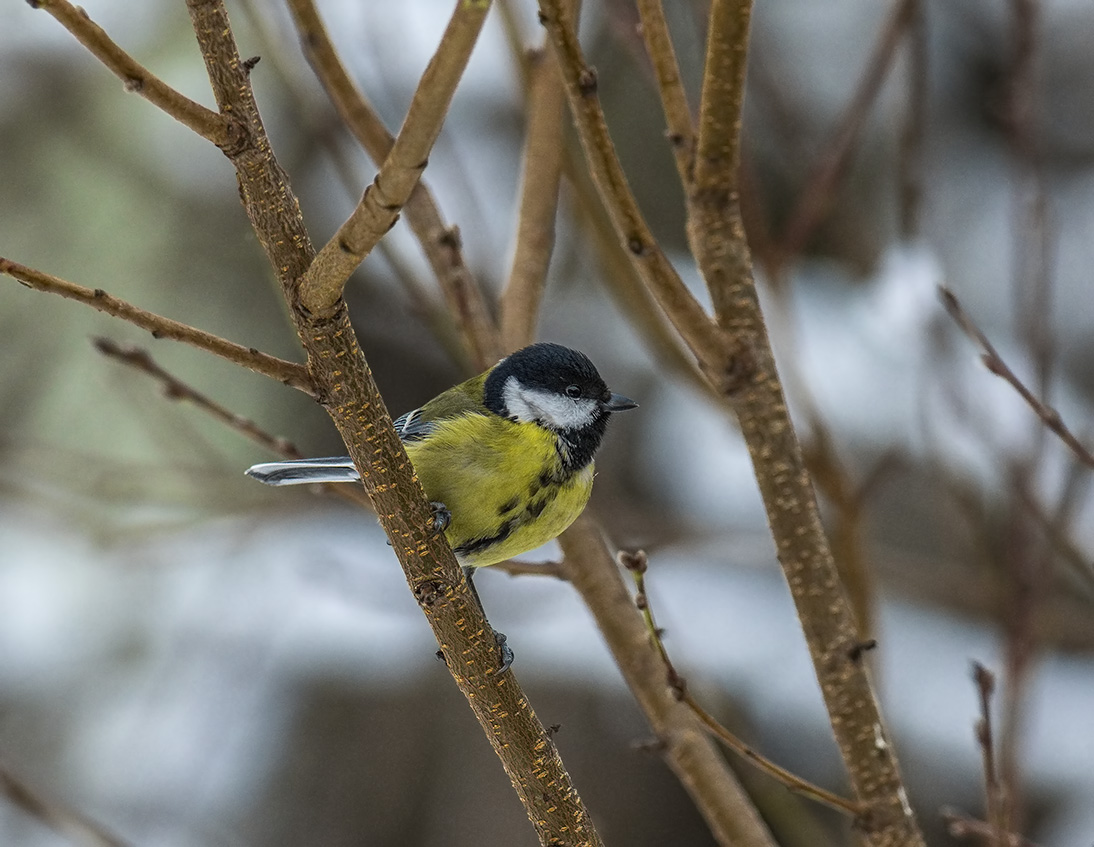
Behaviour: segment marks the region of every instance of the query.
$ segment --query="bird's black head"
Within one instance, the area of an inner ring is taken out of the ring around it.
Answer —
[[[582,468],[590,462],[603,436],[611,412],[634,408],[637,404],[627,398],[612,394],[590,360],[582,353],[553,343],[538,343],[517,351],[499,362],[488,375],[484,388],[484,403],[490,411],[518,422],[533,422],[558,434],[565,448],[565,463],[572,468]]]

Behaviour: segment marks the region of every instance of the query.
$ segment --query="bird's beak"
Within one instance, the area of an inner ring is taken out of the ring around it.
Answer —
[[[638,403],[622,395],[613,393],[607,402],[602,403],[601,406],[605,411],[614,412],[636,408]]]

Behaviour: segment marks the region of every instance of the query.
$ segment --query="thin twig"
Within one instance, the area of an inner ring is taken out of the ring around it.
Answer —
[[[148,331],[156,338],[174,340],[199,348],[304,392],[315,397],[315,387],[305,367],[231,342],[221,337],[142,309],[107,293],[101,289],[90,289],[0,257],[0,274],[8,275],[29,287],[83,303]]]
[[[403,125],[379,172],[350,216],[317,255],[299,284],[299,297],[304,308],[316,315],[327,314],[334,308],[350,275],[395,222],[427,164],[430,152],[439,133],[453,95],[469,59],[490,6],[489,0],[468,0],[457,4],[437,50],[422,76]]]
[[[249,419],[234,413],[161,367],[146,350],[133,345],[123,345],[105,337],[94,337],[93,344],[102,354],[148,375],[160,383],[167,398],[179,402],[188,402],[234,431],[242,435],[261,447],[288,459],[299,459],[305,457],[292,442],[282,436],[274,436]],[[325,483],[320,486],[323,490],[361,506],[371,511],[376,511],[363,488],[357,485]]]
[[[677,671],[668,654],[660,630],[657,626],[651,602],[646,591],[645,576],[649,564],[644,551],[619,553],[620,565],[631,573],[636,587],[635,604],[643,616],[651,641],[655,646],[666,669],[667,683],[676,698],[687,705],[711,734],[733,751],[757,768],[777,780],[791,790],[855,818],[862,813],[861,807],[853,802],[807,781],[778,765],[755,750],[728,730],[698,703],[690,693],[685,679]]]
[[[1094,455],[1078,439],[1064,423],[1058,411],[1040,401],[1004,361],[995,348],[966,312],[955,294],[945,287],[940,287],[939,293],[946,310],[966,335],[980,347],[983,352],[981,358],[988,370],[1008,383],[1042,421],[1048,429],[1058,437],[1085,466],[1094,467]]]
[[[995,676],[978,662],[973,664],[973,678],[977,688],[980,711],[980,717],[976,725],[976,735],[982,758],[987,820],[992,832],[991,842],[996,847],[1002,847],[1004,835],[1007,830],[1006,822],[1007,814],[1007,799],[1000,781],[995,754],[995,745],[991,715],[991,700],[995,687]]]
[[[0,767],[0,794],[13,804],[58,833],[85,847],[128,847],[128,843],[107,830],[101,825],[82,814],[44,797],[15,776],[7,768]]]
[[[29,0],[31,7],[43,9],[64,26],[82,45],[123,82],[126,90],[138,94],[195,132],[221,148],[234,144],[239,130],[229,119],[188,98],[168,85],[141,65],[120,47],[96,24],[92,21],[85,10],[64,0]]]
[[[527,562],[519,560],[509,560],[492,565],[490,569],[504,572],[511,576],[536,576],[553,577],[563,581],[567,580],[566,571],[561,562],[554,561],[538,562]]]
[[[300,302],[298,282],[313,251],[295,198],[271,150],[245,68],[241,63],[223,0],[187,0],[187,6],[218,104],[246,123],[253,145],[232,158],[249,219],[278,276],[325,406],[358,470],[413,593],[437,639],[451,674],[508,774],[541,842],[596,847],[603,844],[564,766],[550,734],[536,716],[512,671],[500,673],[498,639],[471,593],[444,535],[434,531],[432,512],[386,410],[336,287],[333,310],[318,315]],[[437,87],[446,89],[454,80],[441,79]],[[459,9],[470,9],[472,0],[466,0]]]
[[[723,847],[774,847],[775,842],[754,805],[727,764],[725,758],[690,709],[673,697],[665,683],[665,665],[646,633],[646,627],[634,604],[617,564],[605,544],[603,534],[589,516],[583,514],[559,539],[564,555],[563,572],[584,599],[623,676],[639,704],[658,741],[657,748],[669,768],[673,771],[707,823],[715,842]]]
[[[671,144],[681,185],[688,191],[692,182],[696,140],[694,123],[681,77],[680,70],[672,40],[664,14],[662,0],[638,0],[637,5],[640,18],[640,26],[646,49],[653,66],[667,127],[667,136]]]
[[[548,48],[534,51],[528,57],[531,78],[527,99],[527,126],[522,175],[522,186],[516,241],[509,278],[499,300],[502,343],[507,351],[521,348],[533,341],[554,242],[559,189],[565,147],[563,121],[566,99],[555,53]]]
[[[1047,217],[1047,193],[1037,148],[1038,65],[1041,39],[1040,0],[1010,0],[1013,48],[1008,77],[1006,124],[1015,167],[1013,261],[1013,298],[1016,334],[1029,354],[1033,372],[1031,394],[1048,403],[1055,361],[1052,321],[1053,278],[1050,267],[1051,241]],[[1034,533],[1026,513],[1016,513],[1009,530],[1020,536],[1020,544],[1007,546],[1006,554],[1011,573],[1008,586],[1006,682],[999,739],[1000,774],[1008,800],[1002,826],[1005,831],[1021,830],[1024,817],[1020,748],[1024,700],[1038,647],[1032,625],[1052,575],[1051,541]],[[1011,480],[1015,500],[1033,499],[1034,479],[1044,462],[1044,450],[1048,432],[1040,426],[1026,455],[1012,459]]]
[[[475,371],[480,371],[493,364],[503,354],[498,331],[481,289],[464,261],[456,228],[445,222],[431,191],[424,180],[420,180],[411,193],[404,209],[406,221],[418,240],[439,284],[448,309],[459,330]],[[312,0],[289,0],[289,5],[305,56],[342,120],[375,164],[380,165],[388,158],[395,141],[372,105],[352,79],[340,59]]]
[[[92,337],[92,343],[100,353],[147,374],[160,382],[166,397],[171,400],[190,403],[208,414],[218,421],[264,448],[290,459],[304,458],[303,454],[288,439],[271,435],[249,419],[233,412],[171,374],[158,365],[147,351],[135,345],[125,345],[103,336]]]

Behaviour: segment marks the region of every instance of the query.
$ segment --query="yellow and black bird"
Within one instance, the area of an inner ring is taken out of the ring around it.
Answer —
[[[578,517],[590,497],[594,473],[594,455],[600,445],[611,413],[637,407],[634,401],[610,391],[589,358],[579,352],[553,343],[537,343],[514,352],[480,375],[455,386],[393,422],[426,493],[441,516],[447,538],[470,580],[471,568],[492,565],[535,548],[556,537]],[[261,464],[251,467],[246,474],[269,485],[359,481],[359,476],[349,456]]]

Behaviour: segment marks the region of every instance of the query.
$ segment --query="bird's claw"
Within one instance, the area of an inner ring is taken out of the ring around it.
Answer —
[[[431,501],[430,505],[432,513],[432,532],[437,535],[444,533],[450,524],[452,517],[451,513],[444,503],[436,501]]]
[[[505,673],[513,664],[515,657],[514,651],[507,645],[507,636],[503,633],[495,631],[494,635],[496,643],[499,649],[500,660],[500,664],[496,674],[499,675]]]

